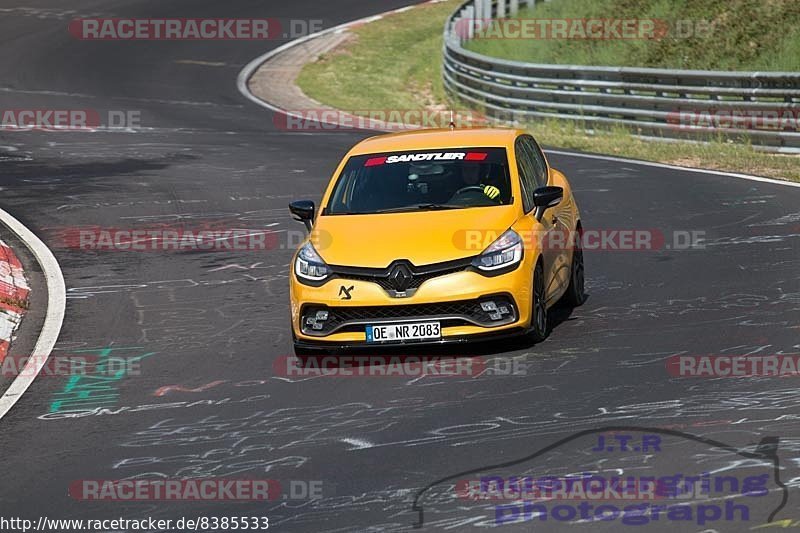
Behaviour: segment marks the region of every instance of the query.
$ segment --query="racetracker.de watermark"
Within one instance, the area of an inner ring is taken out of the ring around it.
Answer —
[[[273,123],[277,129],[284,131],[327,131],[365,129],[377,129],[389,131],[401,131],[425,128],[448,128],[451,124],[460,129],[486,127],[490,122],[486,116],[472,110],[456,110],[450,111],[418,109],[367,109],[339,110],[322,108],[293,109],[273,115]]]
[[[729,377],[800,377],[800,355],[676,355],[669,357],[666,361],[666,369],[670,376],[679,377],[712,378]]]
[[[303,358],[292,356],[282,356],[273,361],[273,371],[275,376],[291,378],[336,377],[398,377],[407,378],[436,377],[463,378],[484,375],[527,375],[527,366],[520,358],[508,357],[496,357],[489,359],[474,357],[450,357],[399,355],[355,355],[351,356],[322,356]]]
[[[76,131],[89,132],[104,128],[137,128],[141,126],[141,112],[137,110],[111,110],[104,112],[93,109],[51,109],[39,108],[19,109],[0,109],[0,131],[17,132],[35,131],[58,132],[72,132]]]
[[[121,480],[101,479],[87,479],[75,480],[69,485],[68,492],[71,498],[80,501],[232,501],[316,500],[333,495],[330,487],[320,480],[234,479],[220,478],[170,479],[125,479]]]
[[[309,236],[304,230],[280,230],[268,228],[249,228],[229,225],[224,220],[190,226],[185,224],[155,224],[125,228],[103,227],[93,226],[46,228],[55,246],[87,251],[146,252],[183,252],[190,251],[203,252],[291,250],[295,249]],[[330,235],[326,232],[317,230],[312,234],[311,240],[317,249],[324,249],[330,245]]]
[[[295,39],[323,30],[323,21],[319,19],[294,19],[286,20],[273,18],[110,18],[81,18],[70,21],[69,32],[74,38],[82,40],[251,40]]]
[[[69,485],[69,495],[74,499],[82,501],[256,501],[275,500],[281,492],[279,483],[274,480],[236,480],[220,479],[158,480],[138,479],[134,480],[78,480]]]
[[[577,231],[556,228],[546,230],[524,230],[516,231],[526,249],[559,250],[571,249],[579,245],[583,251],[646,251],[703,249],[705,245],[705,232],[697,230],[677,230],[670,232],[664,232],[658,229],[631,229],[627,228],[607,229],[588,229]],[[473,251],[478,253],[486,249],[501,236],[502,232],[495,230],[465,229],[454,232],[452,240],[453,245],[459,249]]]
[[[682,19],[672,20],[649,18],[554,18],[550,19],[524,18],[483,19],[479,18],[463,18],[456,21],[453,30],[461,39],[562,40],[660,40],[668,37],[680,39],[711,37],[715,27],[711,21],[696,19]]]
[[[800,131],[800,108],[795,107],[782,107],[751,109],[734,107],[695,109],[679,109],[668,113],[667,122],[670,128],[675,130],[722,129],[758,130],[795,132]]]
[[[502,478],[497,476],[458,480],[454,486],[458,498],[469,501],[568,500],[605,501],[646,501],[666,498],[654,477],[645,478],[627,477],[629,478],[615,477],[607,478],[602,476],[589,474],[585,476],[567,477],[560,478],[552,476],[536,478],[530,476]]]
[[[112,357],[102,357],[91,355],[52,355],[48,356],[36,355],[29,356],[7,356],[0,364],[0,376],[12,378],[19,376],[53,377],[92,376],[98,379],[126,376],[138,376],[142,375],[140,358]]]

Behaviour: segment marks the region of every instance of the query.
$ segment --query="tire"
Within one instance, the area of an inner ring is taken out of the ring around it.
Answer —
[[[534,272],[533,281],[533,292],[531,306],[531,323],[528,334],[528,339],[535,343],[541,342],[546,339],[549,333],[548,314],[546,306],[545,291],[544,269],[541,261],[538,261]]]
[[[579,237],[576,241],[573,251],[569,285],[561,301],[565,304],[572,307],[577,307],[583,304],[586,300],[585,287],[583,254]]]

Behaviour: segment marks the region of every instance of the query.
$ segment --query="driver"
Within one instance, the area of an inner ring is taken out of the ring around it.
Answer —
[[[495,199],[500,195],[500,191],[497,187],[480,183],[480,164],[472,163],[464,163],[462,167],[462,180],[466,186],[475,186],[480,187],[486,196],[491,199]]]

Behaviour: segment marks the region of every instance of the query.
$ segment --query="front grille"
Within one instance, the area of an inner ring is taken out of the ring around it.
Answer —
[[[425,282],[434,278],[462,271],[469,267],[471,263],[471,258],[456,260],[417,267],[406,260],[397,260],[385,268],[369,268],[338,266],[330,265],[336,278],[370,282],[378,284],[383,290],[393,296],[398,294],[410,296]],[[398,282],[395,275],[396,269],[403,269],[410,279]]]
[[[455,268],[445,269],[434,272],[416,274],[412,274],[412,278],[407,289],[418,289],[424,282],[434,278],[458,272],[463,271],[464,267],[457,267]],[[377,284],[387,292],[396,290],[394,286],[386,276],[377,275],[347,274],[344,273],[339,276],[344,279],[348,279],[361,281],[372,282]]]
[[[479,299],[422,304],[378,306],[329,307],[311,304],[304,306],[301,315],[303,332],[308,335],[321,336],[343,331],[363,331],[365,325],[383,322],[439,319],[443,326],[465,325],[469,324],[490,327],[513,323],[517,318],[516,308],[510,296],[505,295],[486,296]],[[501,319],[490,317],[493,313],[482,309],[481,304],[491,300],[499,307],[506,307],[507,311]],[[327,317],[321,323],[321,328],[313,329],[313,323],[308,322],[309,318],[315,318],[320,311]]]

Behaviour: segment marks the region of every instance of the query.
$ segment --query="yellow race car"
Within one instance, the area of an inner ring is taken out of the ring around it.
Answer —
[[[318,213],[313,202],[306,200],[290,203],[290,212],[311,231],[292,259],[290,278],[291,322],[296,353],[304,355],[358,346],[457,342],[526,334],[535,343],[548,336],[548,309],[560,299],[575,307],[585,301],[580,214],[565,175],[551,167],[534,138],[520,129],[423,130],[371,137],[357,144],[344,156],[325,192]]]

